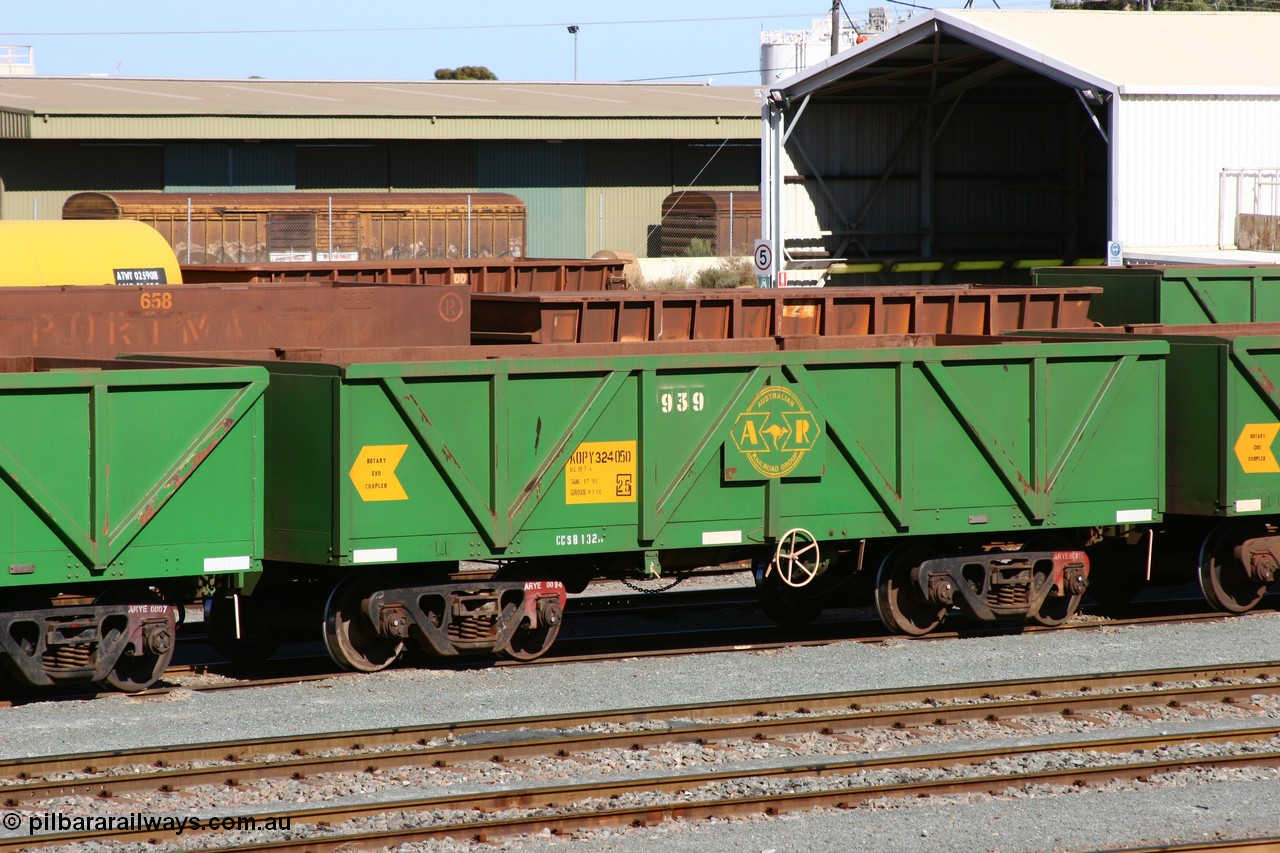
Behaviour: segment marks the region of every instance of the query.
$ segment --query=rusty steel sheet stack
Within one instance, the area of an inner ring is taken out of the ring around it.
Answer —
[[[624,259],[582,259],[475,258],[466,260],[440,259],[334,262],[291,262],[236,264],[190,264],[182,266],[183,280],[190,283],[286,283],[306,281],[341,281],[371,284],[432,285],[464,285],[479,293],[498,293],[568,291],[601,291],[625,287]]]
[[[586,293],[472,294],[472,338],[475,343],[582,343],[744,339],[765,337],[901,335],[923,334],[990,335],[1016,330],[1088,327],[1089,302],[1097,288],[1031,288],[959,285],[936,287],[856,288]]]
[[[280,349],[322,346],[350,347],[387,346],[466,346],[469,342],[469,289],[452,286],[421,288],[350,285],[320,282],[288,285],[188,285],[153,287],[37,287],[0,289],[0,353],[55,357],[111,358],[123,353],[181,353]]]

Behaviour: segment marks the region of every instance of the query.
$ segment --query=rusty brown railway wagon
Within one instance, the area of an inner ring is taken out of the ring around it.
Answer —
[[[346,347],[389,346],[466,346],[469,342],[469,291],[463,287],[391,287],[320,283],[280,285],[189,285],[130,288],[112,286],[0,288],[0,353],[56,357],[112,358],[122,353],[178,353],[252,350],[271,351],[322,346]]]
[[[930,334],[988,335],[1023,329],[1079,328],[1088,325],[1087,312],[1095,288],[1030,288],[960,285],[917,288],[857,288],[696,291],[644,291],[593,293],[474,294],[471,302],[474,342],[577,343],[709,340],[771,337]]]
[[[190,283],[280,283],[322,280],[343,281],[373,284],[465,285],[478,293],[544,292],[549,291],[599,291],[625,288],[624,259],[562,259],[486,258],[485,259],[380,261],[225,264],[181,264],[183,280]]]
[[[524,256],[527,243],[526,205],[515,195],[500,193],[204,193],[84,192],[72,195],[63,206],[62,219],[131,219],[150,224],[170,242],[180,263],[325,262],[419,258],[488,258]]]
[[[724,257],[751,255],[755,239],[761,234],[761,203],[759,193],[742,191],[681,191],[669,194],[663,201],[661,210],[660,255],[666,257],[699,254]]]

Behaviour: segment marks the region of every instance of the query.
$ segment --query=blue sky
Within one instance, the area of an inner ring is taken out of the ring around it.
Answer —
[[[219,0],[215,3],[105,2],[98,0],[14,0],[0,14],[0,44],[33,46],[36,71],[42,75],[105,75],[147,77],[318,79],[433,79],[436,68],[464,65],[486,65],[505,81],[567,81],[574,77],[574,38],[565,27],[576,23],[578,79],[585,81],[672,80],[757,85],[760,30],[809,28],[814,20],[830,14],[828,1],[752,0],[649,0],[643,3],[607,3],[576,0],[461,2],[280,2],[276,0]],[[1044,8],[1045,0],[1004,0],[1002,8]],[[845,1],[844,8],[855,20],[866,18],[866,9]],[[920,9],[878,1],[899,16]],[[976,4],[988,8],[1000,0],[979,0]]]

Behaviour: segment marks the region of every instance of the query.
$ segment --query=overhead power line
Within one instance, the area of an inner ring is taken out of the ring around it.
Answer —
[[[251,35],[355,33],[410,32],[433,32],[479,30],[564,28],[568,26],[589,26],[593,27],[662,24],[676,24],[812,17],[808,13],[799,12],[790,14],[752,15],[683,18],[586,21],[578,19],[568,22],[540,23],[500,23],[465,25],[308,28],[257,29],[157,30],[111,31],[50,31],[36,32],[2,31],[0,36],[42,37],[133,36]]]

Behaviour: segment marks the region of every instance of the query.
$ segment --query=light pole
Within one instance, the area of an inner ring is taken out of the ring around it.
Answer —
[[[574,71],[573,76],[573,81],[578,82],[578,37],[579,27],[576,25],[569,25],[566,30],[573,36],[573,52],[574,60],[573,67]]]

